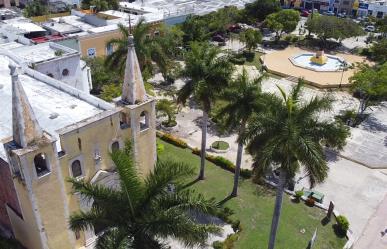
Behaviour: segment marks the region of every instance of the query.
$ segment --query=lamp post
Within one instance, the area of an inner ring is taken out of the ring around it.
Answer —
[[[341,88],[343,77],[345,66],[345,62],[343,61],[341,61],[340,67],[342,71],[341,77],[339,85],[339,89],[341,89]]]

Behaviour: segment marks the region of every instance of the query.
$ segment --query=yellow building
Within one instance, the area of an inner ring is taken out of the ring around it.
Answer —
[[[81,201],[80,196],[71,194],[71,185],[65,180],[69,177],[84,179],[94,184],[110,184],[118,180],[114,165],[108,154],[114,149],[123,147],[125,140],[132,141],[135,161],[140,172],[146,174],[153,169],[156,157],[155,100],[146,94],[133,43],[133,38],[129,36],[129,43],[122,97],[116,100],[115,105],[103,101],[60,82],[25,66],[6,53],[0,55],[0,72],[10,72],[11,77],[1,75],[2,88],[0,92],[0,101],[4,111],[0,112],[0,138],[3,144],[0,150],[0,172],[1,176],[0,191],[0,225],[9,230],[27,249],[51,249],[92,248],[97,236],[92,230],[77,234],[68,229],[69,215],[74,212],[89,209],[91,204]]]

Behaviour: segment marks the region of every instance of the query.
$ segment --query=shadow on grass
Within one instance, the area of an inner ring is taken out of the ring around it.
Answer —
[[[321,221],[322,226],[326,226],[330,221],[330,220],[326,215]]]
[[[228,201],[233,198],[235,198],[233,196],[229,195],[228,196],[224,198],[224,199],[217,203],[222,206],[223,205]]]
[[[198,178],[194,179],[193,181],[189,182],[183,186],[182,185],[182,189],[188,188],[189,187],[200,181],[200,179]]]
[[[332,227],[336,236],[340,238],[344,238],[346,236],[346,232],[339,228],[340,227],[336,224],[333,224]]]

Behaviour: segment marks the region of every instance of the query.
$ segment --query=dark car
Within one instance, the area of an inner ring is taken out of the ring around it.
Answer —
[[[310,13],[308,11],[304,10],[302,11],[301,11],[300,15],[303,17],[308,17]]]

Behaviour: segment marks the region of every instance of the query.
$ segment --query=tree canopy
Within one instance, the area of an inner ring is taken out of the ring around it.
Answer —
[[[277,39],[279,39],[280,38],[282,33],[285,32],[285,33],[289,33],[295,30],[300,19],[299,14],[299,12],[295,10],[285,9],[287,10],[282,10],[278,12],[268,15],[265,20],[265,23],[267,27],[275,31],[277,35]]]
[[[361,104],[360,108],[359,113],[363,113],[368,106],[369,100],[373,99],[374,100],[387,97],[387,61],[383,64],[372,67],[363,63],[359,66],[360,70],[355,73],[350,79],[350,82],[353,84],[351,88],[353,92],[357,92],[361,100]]]
[[[44,15],[48,13],[48,9],[47,7],[42,1],[38,0],[34,0],[32,1],[27,3],[27,4],[23,11],[24,16],[29,17],[40,16]]]
[[[364,33],[360,26],[354,22],[350,19],[338,18],[334,16],[320,15],[314,15],[314,18],[309,17],[305,25],[309,32],[316,34],[321,41],[321,46],[326,48],[328,39],[332,38],[340,42],[344,39],[349,37],[358,36]]]
[[[371,50],[372,56],[371,54],[372,59],[373,59],[379,62],[379,63],[383,63],[387,62],[387,39],[382,39],[382,40],[375,43],[371,46]]]
[[[111,155],[119,176],[118,186],[108,187],[98,183],[94,184],[83,180],[70,179],[73,192],[79,193],[83,200],[87,201],[91,206],[90,210],[73,213],[70,217],[69,226],[74,231],[84,231],[88,229],[98,228],[100,232],[96,245],[97,249],[115,249],[119,248],[146,249],[164,248],[164,240],[171,237],[182,242],[187,246],[204,245],[210,234],[216,234],[220,231],[219,227],[213,224],[200,224],[195,218],[195,214],[208,215],[217,215],[221,209],[214,199],[207,199],[189,189],[184,188],[184,178],[193,175],[193,169],[189,165],[172,161],[164,161],[158,160],[153,171],[143,178],[137,170],[132,158],[131,146],[127,144],[123,150],[114,150]]]
[[[253,2],[246,4],[244,9],[246,21],[248,21],[251,23],[255,22],[255,20],[261,21],[265,20],[266,17],[271,14],[277,12],[281,10],[280,3],[279,1],[275,0],[257,0]]]
[[[246,48],[250,51],[253,49],[255,49],[258,47],[258,43],[261,43],[262,41],[262,35],[260,31],[252,29],[247,29],[247,30],[242,33],[241,32],[240,40],[246,44]]]

